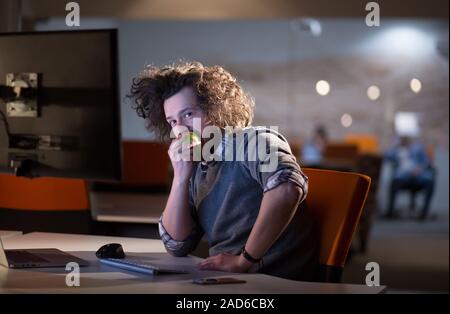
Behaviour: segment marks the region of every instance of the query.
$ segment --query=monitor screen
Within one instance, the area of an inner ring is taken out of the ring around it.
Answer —
[[[113,181],[121,179],[121,149],[120,108],[118,92],[118,75],[117,30],[91,30],[89,31],[74,31],[11,33],[0,34],[0,171],[27,177],[47,176],[80,178]]]

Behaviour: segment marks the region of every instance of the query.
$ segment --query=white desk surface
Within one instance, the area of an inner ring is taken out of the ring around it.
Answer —
[[[20,231],[3,230],[0,230],[0,237],[2,240],[8,238],[15,236],[21,235],[24,234]]]
[[[32,233],[21,236],[17,236],[5,239],[4,244],[6,248],[26,248],[53,247],[68,251],[90,262],[90,266],[80,268],[80,287],[66,287],[65,279],[68,272],[63,269],[28,269],[24,270],[8,269],[0,266],[0,293],[158,293],[181,294],[262,294],[309,293],[358,293],[369,294],[382,292],[386,287],[368,287],[363,285],[320,283],[293,281],[261,274],[234,274],[221,272],[203,271],[196,270],[195,265],[200,259],[195,257],[175,258],[166,254],[160,240],[94,236],[41,233]],[[153,276],[134,273],[107,266],[99,263],[94,253],[101,245],[109,242],[120,242],[131,257],[136,256],[150,258],[178,259],[176,261],[193,267],[192,273],[179,275],[159,275]],[[246,284],[238,284],[207,286],[192,284],[192,278],[207,277],[230,276],[246,280]],[[130,253],[132,252],[153,252],[151,253]]]

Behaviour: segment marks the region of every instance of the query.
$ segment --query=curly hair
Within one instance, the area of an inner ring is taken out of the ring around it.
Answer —
[[[132,107],[140,117],[146,119],[146,128],[156,134],[163,142],[168,140],[171,128],[165,119],[164,106],[164,101],[180,91],[183,87],[192,87],[197,98],[197,104],[213,125],[223,128],[230,126],[237,128],[247,127],[251,124],[253,116],[254,100],[250,95],[246,94],[233,76],[221,66],[205,66],[199,62],[182,62],[160,67],[148,66],[133,80],[130,93],[126,96],[133,100]]]

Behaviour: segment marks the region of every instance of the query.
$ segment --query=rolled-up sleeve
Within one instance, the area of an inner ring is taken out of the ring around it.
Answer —
[[[158,224],[160,237],[168,253],[174,256],[180,257],[185,256],[194,250],[198,244],[204,233],[200,226],[195,223],[191,233],[187,238],[181,241],[176,240],[172,238],[165,228],[162,221],[162,214],[160,218]]]
[[[300,201],[301,203],[306,198],[308,191],[308,178],[302,171],[290,149],[289,145],[284,137],[283,137],[278,133],[267,130],[262,133],[259,133],[257,138],[258,144],[265,140],[268,154],[264,156],[257,156],[256,161],[248,161],[247,164],[250,173],[254,179],[260,183],[264,193],[273,189],[285,182],[291,182],[300,188],[301,192]],[[264,171],[263,165],[268,164],[270,160],[275,161],[275,166],[269,171]]]
[[[264,193],[268,191],[273,189],[279,185],[286,182],[292,182],[300,188],[301,193],[300,198],[300,202],[303,202],[307,195],[308,191],[308,178],[301,170],[297,170],[286,168],[275,172],[272,176],[269,177],[267,183],[264,188]]]

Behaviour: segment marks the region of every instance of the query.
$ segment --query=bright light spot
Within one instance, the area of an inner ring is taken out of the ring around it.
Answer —
[[[344,113],[346,114],[343,114],[341,118],[341,122],[342,126],[344,126],[346,128],[350,127],[352,124],[352,116],[350,114]]]
[[[410,87],[413,92],[418,93],[420,92],[422,88],[422,84],[420,80],[416,78],[413,78],[410,82]]]
[[[316,84],[316,90],[319,95],[326,96],[330,91],[330,84],[325,80],[319,80]]]
[[[363,46],[370,51],[379,51],[391,55],[395,55],[399,54],[405,56],[417,57],[418,56],[427,56],[435,52],[435,39],[428,33],[426,33],[419,29],[412,26],[403,25],[405,26],[398,26],[389,28],[375,37],[369,38],[367,42]]]
[[[380,88],[374,84],[367,89],[367,95],[369,99],[373,101],[377,100],[380,96]]]
[[[395,115],[395,128],[397,135],[402,136],[409,136],[414,137],[420,135],[419,117],[417,113],[413,112],[397,112]]]

